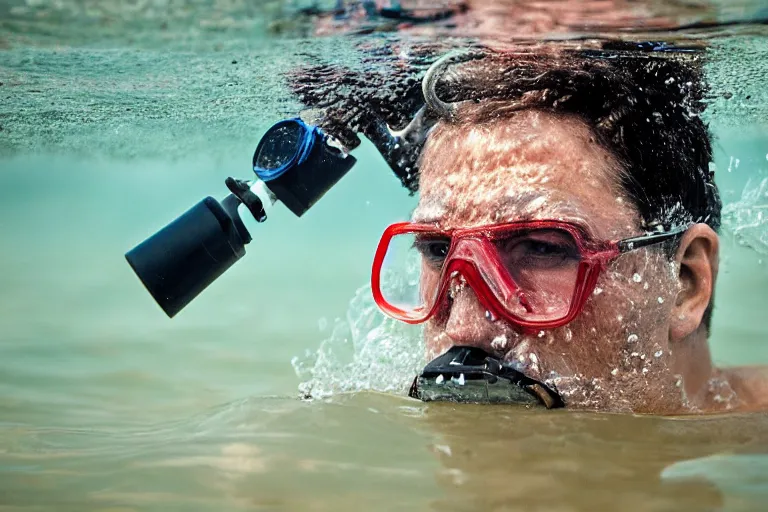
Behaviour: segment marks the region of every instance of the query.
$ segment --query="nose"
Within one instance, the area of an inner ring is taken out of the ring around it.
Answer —
[[[444,331],[454,345],[475,346],[490,352],[494,351],[491,345],[493,339],[503,330],[498,324],[487,317],[486,310],[479,301],[475,293],[471,287],[465,284],[453,293],[453,301],[445,307],[449,308]]]

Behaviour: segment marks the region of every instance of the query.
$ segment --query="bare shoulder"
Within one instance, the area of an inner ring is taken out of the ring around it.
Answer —
[[[753,365],[737,367],[724,368],[720,369],[727,378],[736,392],[746,402],[748,406],[757,407],[768,407],[768,365]]]

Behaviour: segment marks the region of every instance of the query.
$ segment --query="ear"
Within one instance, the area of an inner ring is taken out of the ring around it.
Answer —
[[[680,288],[672,311],[669,334],[670,342],[678,342],[683,340],[694,332],[701,326],[702,320],[712,298],[718,269],[719,237],[710,226],[700,222],[689,228],[683,236],[676,254],[675,259],[678,264]]]

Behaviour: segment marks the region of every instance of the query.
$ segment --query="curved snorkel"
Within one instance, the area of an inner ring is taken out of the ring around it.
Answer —
[[[276,202],[282,202],[294,215],[302,216],[353,167],[357,160],[346,149],[358,145],[360,139],[340,141],[323,130],[296,117],[277,122],[267,131],[258,144],[253,156],[253,169],[257,179],[248,181],[227,178],[225,182],[231,193],[221,201],[207,197],[125,254],[126,259],[145,287],[167,315],[172,318],[245,254],[245,246],[253,240],[237,211],[244,204],[258,222],[267,220],[267,210]],[[361,131],[377,148],[398,178],[405,184],[415,173],[415,163],[430,126],[424,106],[403,130],[393,131],[383,121],[374,117]]]

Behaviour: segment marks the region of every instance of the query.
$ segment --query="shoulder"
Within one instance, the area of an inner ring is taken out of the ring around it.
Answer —
[[[740,366],[742,367],[721,368],[722,373],[727,379],[736,393],[743,400],[744,404],[747,409],[757,408],[762,409],[768,409],[768,366]]]

